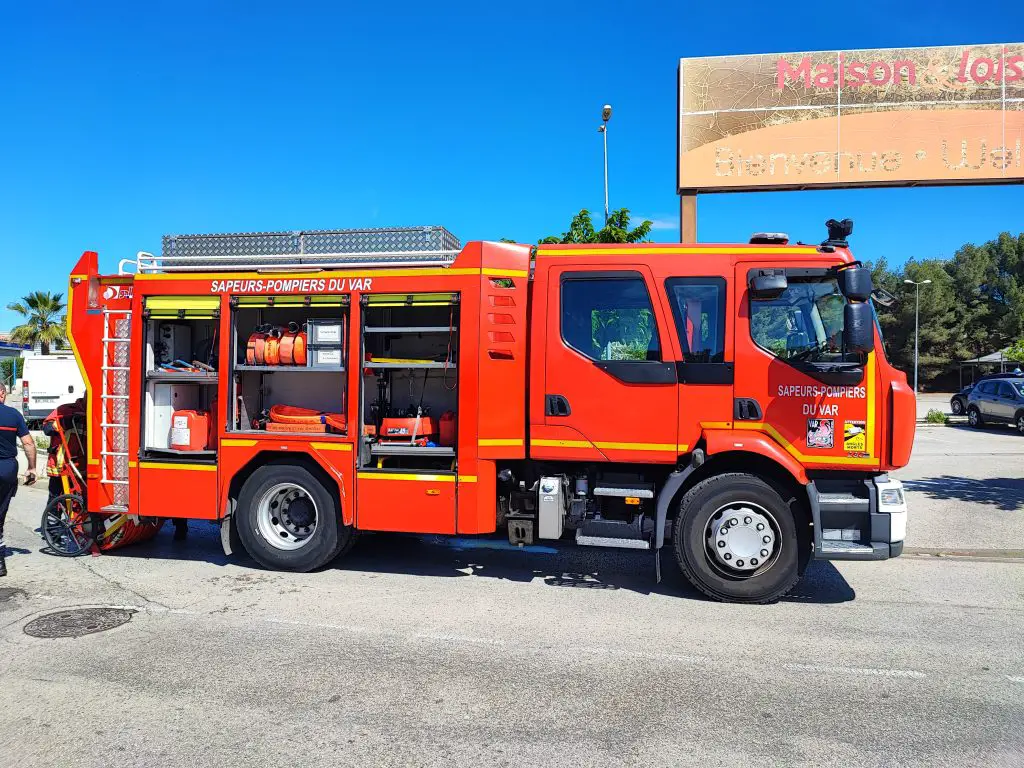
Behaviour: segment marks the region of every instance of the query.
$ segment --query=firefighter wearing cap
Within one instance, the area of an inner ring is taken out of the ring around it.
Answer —
[[[26,485],[32,485],[36,479],[36,447],[21,413],[5,404],[7,392],[6,385],[0,383],[0,577],[7,575],[5,558],[6,552],[4,541],[4,524],[10,503],[17,491],[17,444],[20,439],[26,455],[28,464],[25,480]]]
[[[85,398],[80,398],[73,403],[60,405],[47,416],[43,424],[43,433],[50,437],[46,469],[49,480],[49,501],[65,492],[62,477],[62,472],[68,460],[80,465],[85,453],[81,435],[74,428],[74,418],[83,416],[85,412]],[[65,434],[71,456],[65,455],[65,449],[55,428],[58,420]]]

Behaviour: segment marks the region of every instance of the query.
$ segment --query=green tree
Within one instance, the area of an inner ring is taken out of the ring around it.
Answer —
[[[630,213],[628,209],[622,208],[611,212],[608,221],[602,229],[595,230],[590,212],[585,208],[573,217],[568,231],[559,236],[550,236],[540,240],[539,244],[600,243],[633,243],[646,241],[654,223],[646,220],[635,227],[630,228]]]
[[[51,345],[62,345],[66,340],[66,318],[64,314],[65,306],[62,293],[53,294],[41,291],[35,291],[24,297],[19,301],[8,304],[7,309],[21,314],[26,321],[11,330],[10,339],[19,344],[40,344],[42,354],[49,354]]]
[[[22,377],[24,366],[24,358],[20,357],[14,358],[7,358],[0,360],[0,382],[12,388],[16,380]]]

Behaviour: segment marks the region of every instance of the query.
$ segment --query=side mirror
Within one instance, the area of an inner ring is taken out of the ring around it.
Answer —
[[[752,296],[756,299],[769,300],[777,298],[788,288],[788,280],[782,272],[762,271],[751,278],[750,283],[750,289]]]
[[[839,272],[840,291],[849,299],[865,303],[872,295],[872,282],[870,270],[865,267],[858,266],[844,269]]]
[[[844,346],[848,351],[861,352],[871,351],[874,347],[874,335],[873,316],[870,305],[865,302],[849,302],[844,309]]]

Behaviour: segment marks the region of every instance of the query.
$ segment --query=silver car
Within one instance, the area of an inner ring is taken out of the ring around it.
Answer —
[[[1024,435],[1024,379],[1008,377],[981,381],[973,389],[968,396],[967,416],[969,424],[979,428],[988,423],[1005,423],[1014,425]]]

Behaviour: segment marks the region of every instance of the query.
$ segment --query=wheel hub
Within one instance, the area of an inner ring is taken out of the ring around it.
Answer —
[[[707,528],[707,545],[717,563],[731,571],[750,573],[769,563],[776,551],[777,535],[769,513],[756,505],[745,503],[729,504],[712,516]]]
[[[295,550],[305,545],[316,530],[318,519],[316,503],[303,487],[292,483],[279,483],[266,491],[257,504],[257,522],[260,533],[267,542],[276,548],[286,550]]]

